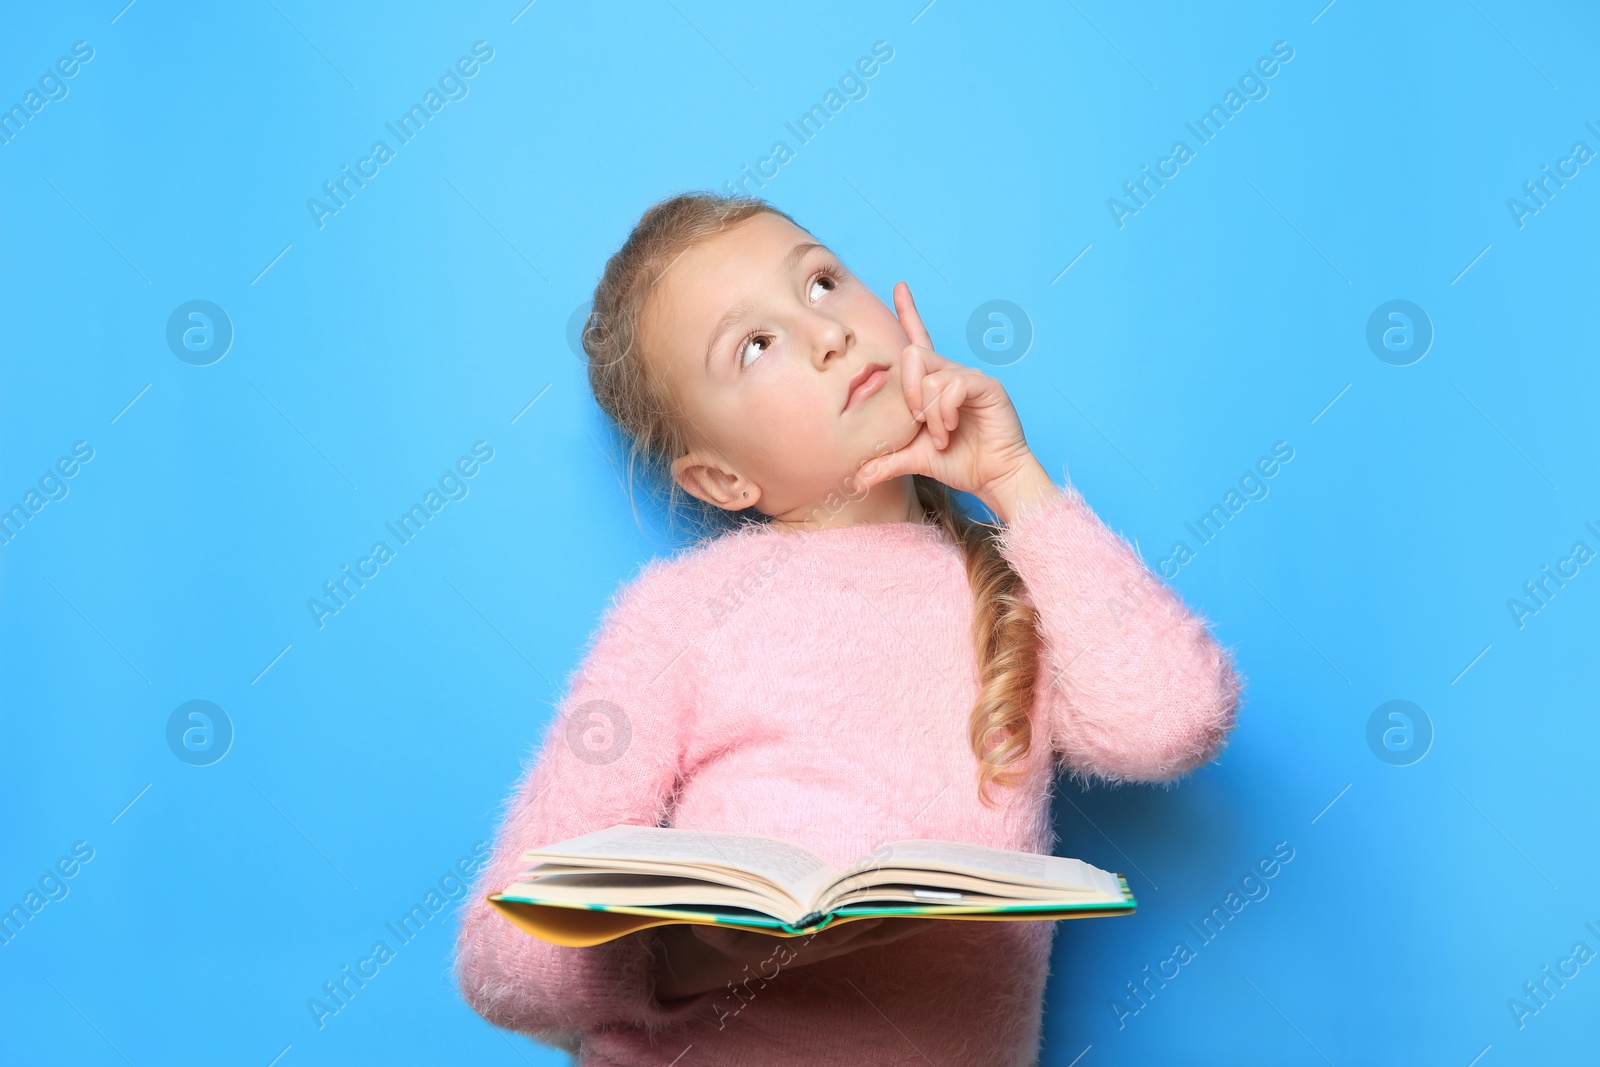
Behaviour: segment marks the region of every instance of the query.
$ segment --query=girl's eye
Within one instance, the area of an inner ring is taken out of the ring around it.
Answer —
[[[816,293],[817,286],[824,286],[824,292],[832,292],[838,288],[838,279],[831,270],[825,270],[812,282],[810,298],[814,300],[821,298]]]
[[[741,367],[747,367],[768,350],[772,342],[770,335],[762,334],[753,334],[741,343],[739,351]],[[754,347],[758,344],[762,347],[758,350]]]

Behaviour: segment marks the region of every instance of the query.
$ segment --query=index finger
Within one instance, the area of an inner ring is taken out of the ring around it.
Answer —
[[[932,350],[934,346],[930,336],[917,310],[908,285],[902,281],[897,283],[893,294],[896,313],[910,342]]]

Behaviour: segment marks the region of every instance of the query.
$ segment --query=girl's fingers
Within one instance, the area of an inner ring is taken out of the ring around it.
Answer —
[[[921,422],[923,415],[922,382],[927,372],[926,362],[921,351],[915,346],[909,346],[903,351],[900,383],[908,408],[915,419]]]
[[[959,375],[982,375],[977,371],[947,359],[929,347],[915,343],[903,349],[900,384],[909,409],[916,420],[925,421],[925,409],[930,403],[933,394],[928,392],[928,380],[937,375],[940,381]]]
[[[934,351],[919,345],[909,345],[902,352],[902,387],[906,394],[914,416],[924,404],[915,399],[913,388],[932,376],[938,375],[942,380],[957,376],[982,376],[981,372],[950,360]]]
[[[936,446],[940,443],[942,424],[937,404],[940,398],[941,378],[937,373],[931,373],[924,376],[918,383],[918,397],[914,409],[922,411],[922,419]]]
[[[940,371],[927,375],[923,380],[923,395],[922,402],[925,409],[925,422],[936,443],[941,450],[948,446],[951,431],[954,427],[953,414],[965,400],[967,395],[966,376],[948,371]]]
[[[908,285],[902,281],[896,284],[893,295],[896,312],[901,322],[902,327],[911,343],[923,346],[931,350],[934,346],[917,310]]]
[[[942,391],[942,398],[939,406],[942,423],[947,441],[959,423],[961,408],[968,396],[970,379],[964,375],[956,375],[950,381],[947,388]]]

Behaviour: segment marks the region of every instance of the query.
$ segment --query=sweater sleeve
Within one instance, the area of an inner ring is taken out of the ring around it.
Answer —
[[[668,1026],[696,1012],[712,993],[661,1004],[655,997],[650,970],[654,936],[648,929],[591,948],[557,946],[520,931],[485,899],[519,878],[524,852],[618,824],[659,825],[678,777],[683,730],[692,698],[699,652],[684,621],[687,590],[668,562],[657,561],[621,591],[605,613],[595,639],[559,703],[536,756],[505,803],[492,854],[465,905],[456,948],[455,978],[468,1004],[492,1024],[550,1040],[568,1039],[594,1028],[616,1025]]]
[[[1175,780],[1220,753],[1232,728],[1242,684],[1229,653],[1212,638],[1204,618],[1186,608],[1180,597],[1149,571],[1131,547],[1102,523],[1075,488],[1068,484],[1060,496],[1029,508],[998,535],[1001,551],[1024,582],[1043,644],[1039,681],[1054,752],[1072,771],[1111,782]]]

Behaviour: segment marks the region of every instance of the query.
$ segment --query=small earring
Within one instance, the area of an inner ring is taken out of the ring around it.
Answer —
[[[741,496],[748,497],[748,491],[744,491]]]

